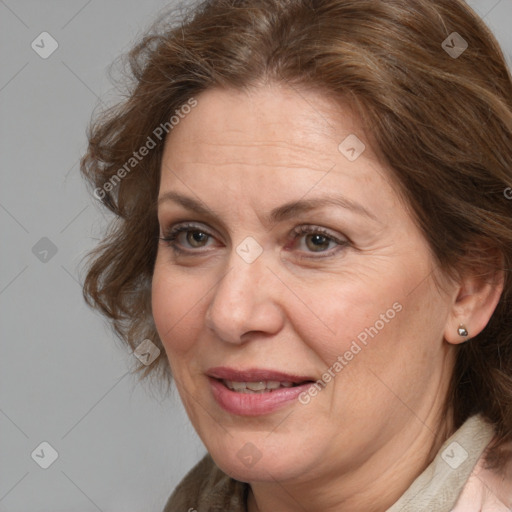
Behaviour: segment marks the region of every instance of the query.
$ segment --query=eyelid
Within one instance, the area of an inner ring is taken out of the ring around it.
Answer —
[[[320,234],[338,243],[348,242],[347,238],[343,236],[338,236],[336,233],[325,227],[311,224],[304,224],[295,227],[291,232],[297,235],[306,234]]]
[[[158,238],[164,242],[168,242],[168,245],[174,245],[170,243],[175,241],[176,237],[183,232],[192,231],[198,231],[203,233],[207,235],[212,238],[217,238],[217,235],[211,232],[209,228],[206,229],[200,224],[189,222],[178,222],[169,227],[161,228],[161,234]]]

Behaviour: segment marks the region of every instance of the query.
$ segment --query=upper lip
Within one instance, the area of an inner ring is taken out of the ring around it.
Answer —
[[[313,381],[313,378],[306,376],[300,376],[272,370],[268,369],[264,369],[252,368],[244,370],[230,368],[228,367],[215,367],[207,370],[206,374],[211,377],[218,379],[239,382],[247,382],[270,381],[301,383],[307,381]]]

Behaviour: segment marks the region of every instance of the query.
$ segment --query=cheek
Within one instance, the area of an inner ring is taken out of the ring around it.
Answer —
[[[156,328],[168,355],[172,353],[176,354],[185,353],[189,350],[197,333],[201,326],[197,316],[201,314],[204,303],[201,298],[206,299],[205,295],[206,291],[194,286],[194,278],[173,271],[160,263],[157,257],[152,284],[152,310]]]
[[[325,364],[331,364],[353,346],[354,340],[362,347],[371,340],[385,337],[384,333],[391,331],[393,325],[400,321],[399,317],[403,312],[400,282],[391,280],[363,280],[360,276],[356,279],[345,278],[333,280],[328,285],[324,282],[321,286],[305,288],[299,292],[310,311],[299,305],[294,313],[297,329],[300,325],[301,338],[318,353]],[[358,351],[356,346],[353,350]]]
[[[426,357],[433,365],[436,361],[435,354],[438,350],[446,313],[444,305],[428,280],[415,289],[423,274],[421,269],[409,269],[403,264],[398,272],[396,268],[377,274],[361,272],[315,286],[310,283],[308,287],[296,288],[308,307],[294,313],[298,333],[302,340],[318,358],[320,367],[336,374],[335,385],[340,384],[357,387],[361,382],[373,378],[367,374],[370,370],[387,376],[388,381],[398,384],[403,381],[405,366],[412,373],[417,375],[430,370],[424,363]]]

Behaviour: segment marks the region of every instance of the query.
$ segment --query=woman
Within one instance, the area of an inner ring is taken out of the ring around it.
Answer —
[[[83,290],[87,300],[111,319],[116,330],[142,360],[143,374],[174,381],[192,423],[209,452],[171,495],[164,511],[421,511],[504,511],[512,508],[512,204],[506,193],[512,182],[512,80],[497,42],[474,13],[459,0],[212,0],[197,7],[178,27],[158,26],[129,54],[135,83],[127,100],[95,123],[81,168],[96,195],[117,217],[106,238],[94,253]]]

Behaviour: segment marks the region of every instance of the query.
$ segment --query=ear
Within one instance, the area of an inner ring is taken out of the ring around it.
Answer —
[[[497,264],[491,269],[480,266],[464,273],[460,279],[454,297],[451,310],[447,319],[444,335],[445,340],[452,344],[460,344],[478,335],[488,323],[500,299],[504,285],[503,259],[501,254],[494,260]],[[467,337],[459,333],[459,327],[464,327],[467,331]]]

